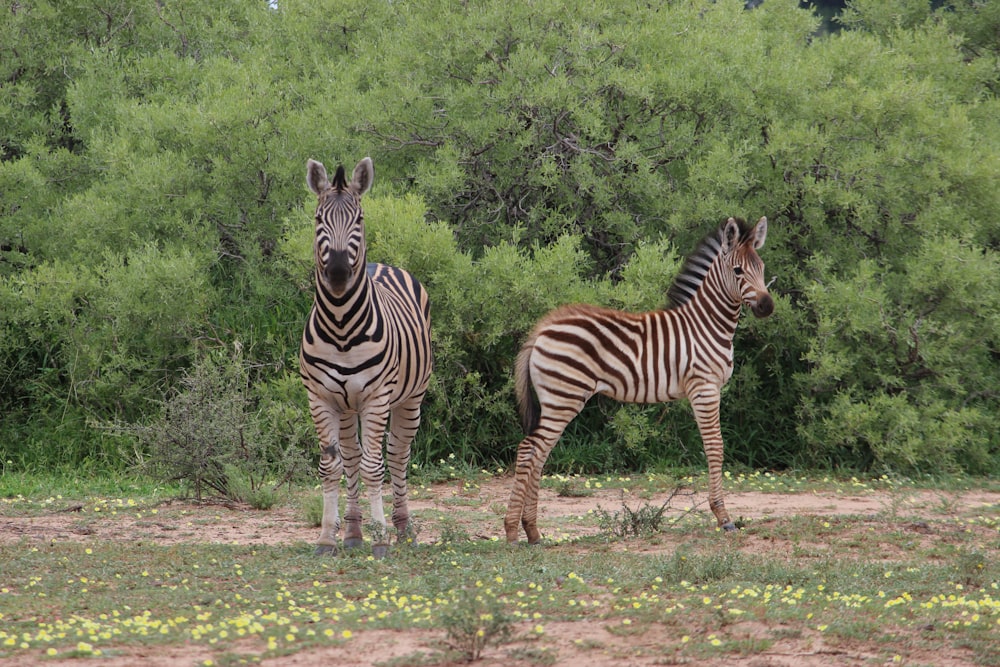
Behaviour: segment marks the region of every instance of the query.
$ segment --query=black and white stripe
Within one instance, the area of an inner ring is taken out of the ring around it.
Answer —
[[[308,160],[307,183],[318,199],[315,215],[315,300],[303,333],[300,355],[300,373],[308,393],[311,412],[321,445],[320,473],[324,503],[318,553],[336,551],[340,524],[338,492],[341,478],[346,472],[345,547],[356,547],[362,544],[359,481],[363,481],[368,492],[374,529],[374,555],[385,555],[388,545],[388,530],[382,501],[383,465],[383,440],[388,425],[385,457],[390,472],[393,496],[392,520],[400,540],[405,538],[408,529],[407,476],[411,444],[420,422],[420,408],[431,375],[430,311],[427,293],[414,277],[400,268],[367,262],[364,223],[361,198],[370,188],[374,175],[371,158],[363,158],[355,168],[349,184],[341,165],[331,182],[322,163]]]
[[[685,264],[668,292],[670,308],[643,313],[631,313],[585,305],[562,306],[543,317],[529,336],[517,358],[515,389],[526,437],[518,447],[515,479],[505,520],[507,541],[516,542],[522,525],[531,544],[541,540],[537,525],[537,499],[543,464],[564,430],[593,395],[602,394],[624,402],[649,403],[689,399],[699,428],[709,467],[709,501],[719,525],[728,531],[734,529],[722,497],[723,444],[719,420],[720,392],[733,372],[733,340],[743,303],[758,317],[770,316],[774,305],[764,281],[764,265],[757,252],[766,239],[767,219],[762,217],[752,229],[744,221],[731,218],[703,240]]]

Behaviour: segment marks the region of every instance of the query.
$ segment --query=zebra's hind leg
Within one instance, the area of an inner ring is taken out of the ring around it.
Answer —
[[[389,424],[390,428],[387,440],[386,457],[391,479],[393,498],[392,520],[397,536],[397,544],[410,544],[415,542],[416,534],[410,519],[408,504],[408,485],[407,478],[411,452],[411,445],[420,423],[420,410],[423,397],[422,393],[411,397],[391,410]]]
[[[507,542],[513,544],[518,542],[525,498],[530,477],[530,471],[532,463],[532,454],[534,447],[531,436],[522,441],[518,447],[514,481],[504,521],[504,525]]]
[[[518,448],[514,486],[512,490],[504,523],[507,541],[512,544],[518,542],[519,528],[523,527],[529,544],[537,544],[542,540],[537,525],[537,504],[542,467],[554,442],[545,441],[533,434],[523,440]],[[557,438],[561,430],[554,436]]]
[[[541,543],[541,533],[537,526],[537,512],[538,498],[542,466],[538,465],[532,472],[532,478],[528,488],[528,493],[526,497],[521,521],[529,545],[535,545]]]

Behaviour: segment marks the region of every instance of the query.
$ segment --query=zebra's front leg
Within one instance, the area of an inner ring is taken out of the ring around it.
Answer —
[[[321,482],[322,496],[322,508],[321,531],[316,550],[317,555],[336,553],[338,549],[338,542],[340,526],[339,503],[338,493],[344,469],[339,440],[339,415],[314,393],[310,392],[310,408],[319,441],[321,455],[318,470]]]
[[[362,525],[362,514],[359,501],[360,491],[360,472],[362,461],[362,454],[358,439],[358,418],[356,413],[341,415],[340,424],[340,440],[346,483],[347,504],[345,509],[344,520],[345,527],[344,542],[345,549],[354,549],[363,546]]]
[[[392,520],[397,536],[397,544],[407,544],[414,540],[411,530],[410,517],[408,507],[408,469],[411,453],[411,445],[420,423],[420,410],[423,394],[411,398],[391,411],[386,451],[386,460],[390,474],[393,496]]]
[[[382,448],[388,416],[388,408],[375,408],[362,414],[362,435],[364,443],[362,454],[361,474],[368,493],[370,506],[373,543],[372,551],[375,558],[383,558],[388,554],[389,546],[388,529],[384,511],[382,489],[385,473],[382,452]]]
[[[725,531],[736,531],[736,526],[732,521],[724,503],[722,486],[723,444],[720,423],[720,389],[714,385],[707,384],[698,387],[696,391],[690,393],[690,400],[702,440],[708,466],[709,478],[709,505],[720,527]]]
[[[319,471],[321,482],[323,501],[323,509],[321,525],[321,532],[315,552],[317,555],[336,554],[338,549],[337,542],[340,526],[338,490],[343,473],[343,463],[337,442],[333,442],[322,447]]]

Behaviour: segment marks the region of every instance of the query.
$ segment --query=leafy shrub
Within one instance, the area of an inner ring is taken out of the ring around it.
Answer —
[[[190,485],[197,500],[210,493],[263,508],[273,505],[276,488],[302,474],[306,468],[306,458],[295,442],[289,445],[263,430],[262,422],[254,408],[248,385],[248,372],[239,347],[230,355],[217,352],[204,355],[184,377],[181,388],[164,402],[162,416],[148,424],[121,425],[120,430],[138,439],[145,469],[155,476],[172,481],[178,480]]]
[[[928,236],[916,245],[912,262],[900,268],[870,260],[860,262],[854,270],[842,276],[831,275],[827,257],[818,253],[812,267],[818,276],[825,275],[806,292],[813,309],[818,315],[817,332],[806,355],[812,370],[799,378],[804,394],[801,404],[799,432],[814,454],[814,463],[828,461],[885,471],[920,473],[966,470],[985,472],[996,457],[998,416],[990,406],[1000,382],[1000,370],[995,363],[1000,306],[1000,261],[972,243]]]

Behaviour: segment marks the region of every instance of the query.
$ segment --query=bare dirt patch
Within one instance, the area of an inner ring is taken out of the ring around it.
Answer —
[[[273,545],[315,541],[319,530],[307,524],[303,510],[285,505],[266,511],[256,511],[241,505],[170,500],[153,507],[137,508],[89,505],[76,501],[54,506],[50,512],[28,516],[0,516],[0,543],[47,541],[146,541],[167,545],[187,542]],[[744,517],[752,523],[765,524],[768,520],[792,517],[827,517],[859,520],[888,520],[901,526],[913,525],[918,533],[929,515],[944,519],[995,513],[1000,493],[986,491],[864,490],[855,495],[841,492],[768,493],[753,491],[727,493],[726,502],[733,517]],[[418,490],[410,499],[410,508],[420,525],[419,541],[432,544],[440,538],[443,523],[455,523],[476,539],[503,539],[503,515],[510,491],[509,478],[492,478],[474,485],[453,481]],[[541,488],[539,500],[539,525],[545,537],[576,537],[600,532],[593,514],[599,507],[612,512],[627,503],[630,507],[664,502],[666,495],[646,497],[616,488],[592,489],[589,496],[562,497],[553,489]],[[667,513],[668,518],[692,512],[708,531],[715,525],[707,506],[707,494],[695,491],[673,499]]]

